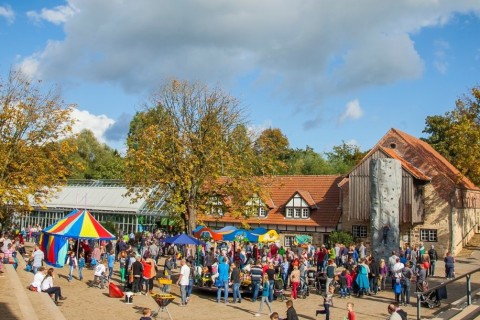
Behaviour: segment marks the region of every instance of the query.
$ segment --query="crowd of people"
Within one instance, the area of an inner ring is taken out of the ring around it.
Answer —
[[[390,257],[377,259],[363,243],[356,245],[335,244],[329,247],[325,245],[315,246],[309,243],[291,248],[285,248],[274,243],[264,244],[259,243],[219,242],[207,241],[204,246],[182,245],[168,245],[161,241],[170,234],[160,231],[143,233],[140,237],[134,234],[120,235],[118,241],[76,241],[70,238],[66,263],[68,267],[68,281],[83,280],[83,268],[94,269],[94,276],[89,285],[103,288],[111,280],[115,269],[125,290],[144,295],[153,293],[154,280],[160,277],[175,282],[180,288],[181,306],[187,306],[194,286],[207,286],[217,291],[216,303],[241,303],[246,294],[253,302],[259,301],[257,316],[261,315],[266,304],[270,315],[275,315],[273,301],[286,290],[290,290],[292,302],[312,290],[322,295],[324,308],[315,314],[329,318],[334,298],[347,299],[353,296],[360,298],[375,295],[380,291],[392,291],[391,319],[403,315],[402,307],[411,303],[410,295],[412,291],[421,291],[426,278],[436,276],[437,261],[441,259],[432,244],[427,251],[422,242],[412,248],[407,245],[391,253]],[[44,252],[36,245],[26,261],[34,274],[32,285],[38,291],[50,293],[57,304],[63,299],[60,288],[53,285],[53,270],[43,268]],[[25,256],[24,234],[13,230],[0,235],[0,277],[3,272],[1,265],[7,263],[18,266],[17,252]],[[446,278],[453,278],[455,274],[455,259],[449,251],[443,258]],[[349,302],[349,319],[354,319],[353,304]],[[170,283],[166,282],[161,291],[170,293]],[[179,278],[171,277],[179,267]],[[231,286],[233,295],[230,301],[228,291]],[[34,232],[26,235],[35,241]],[[163,266],[158,263],[163,256]]]

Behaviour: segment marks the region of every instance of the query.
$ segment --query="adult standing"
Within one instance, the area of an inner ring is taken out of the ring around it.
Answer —
[[[261,311],[264,303],[266,303],[268,307],[270,312],[268,313],[271,314],[272,312],[272,310],[271,305],[268,299],[269,297],[270,286],[268,276],[267,274],[264,274],[263,279],[263,287],[261,301],[258,312],[254,315],[257,317],[261,316]]]
[[[406,305],[409,306],[410,304],[410,296],[411,280],[413,275],[413,271],[410,267],[411,263],[409,262],[408,262],[402,271],[402,275],[401,284],[402,288],[401,297],[401,301],[402,305]]]
[[[426,271],[422,263],[419,263],[417,267],[418,267],[417,278],[416,290],[417,292],[421,292],[424,291],[423,288],[423,283],[425,282],[426,278]]]
[[[142,260],[143,268],[143,280],[145,284],[145,295],[147,292],[151,294],[153,293],[153,281],[155,277],[157,272],[157,268],[155,260],[151,258],[151,254],[147,252],[146,259]]]
[[[180,275],[177,281],[177,285],[181,286],[180,287],[181,301],[181,307],[186,306],[187,302],[187,298],[186,295],[188,284],[189,286],[190,269],[186,263],[186,259],[182,257],[181,262]]]
[[[445,265],[445,269],[446,277],[447,279],[451,279],[454,278],[454,270],[455,258],[453,257],[451,252],[449,250],[446,255],[444,259]]]
[[[230,278],[232,282],[233,298],[233,303],[237,303],[235,302],[241,303],[242,297],[241,298],[240,287],[241,282],[240,277],[240,269],[235,265],[237,264],[233,263],[231,265],[231,271]]]
[[[435,274],[435,266],[436,262],[438,259],[438,255],[436,250],[435,249],[434,245],[431,245],[431,247],[428,252],[428,253],[430,260],[430,265],[428,271],[428,276],[429,276],[433,277]]]
[[[167,256],[164,263],[164,277],[165,277],[170,280],[171,278],[173,266],[172,256],[171,255],[167,255]],[[169,292],[170,292],[170,285],[166,284],[164,286],[162,291],[166,293]]]
[[[378,284],[380,276],[380,268],[379,264],[374,257],[370,257],[369,270],[370,268],[369,278],[370,288],[373,294],[377,294],[378,290]]]
[[[44,258],[44,254],[42,250],[41,251],[38,245],[35,245],[34,250],[34,251],[32,254],[33,264],[32,262],[33,273],[36,274],[39,268],[42,266]]]
[[[252,297],[252,301],[254,302],[257,300],[263,273],[262,270],[259,260],[258,259],[255,265],[251,267],[250,271],[252,287],[253,296]]]
[[[142,279],[143,271],[143,265],[141,262],[141,257],[142,256],[138,255],[135,258],[135,263],[134,261],[131,267],[131,271],[133,275],[134,280],[133,283],[133,290],[134,294],[141,292],[140,287]]]
[[[268,266],[268,269],[264,272],[268,275],[269,285],[270,285],[269,292],[269,302],[272,302],[273,300],[275,274],[275,271],[274,266],[272,262],[270,262]]]
[[[228,299],[229,277],[229,266],[227,262],[227,258],[225,257],[220,257],[219,260],[218,273],[218,277],[217,281],[222,285],[218,286],[217,293],[217,303],[220,303],[221,298],[221,294],[222,288],[224,291],[224,303],[226,304],[228,303]]]

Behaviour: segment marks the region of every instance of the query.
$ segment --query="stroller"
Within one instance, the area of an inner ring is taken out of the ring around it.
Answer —
[[[274,280],[274,296],[279,300],[283,302],[286,299],[284,289],[284,282],[282,278],[280,277],[279,277]]]
[[[423,305],[431,309],[434,308],[440,307],[441,304],[439,290],[435,290],[430,292],[426,294],[422,294],[420,297],[422,305]],[[428,284],[425,280],[422,284],[422,292],[424,292],[428,290]]]
[[[307,277],[306,282],[307,280],[307,285],[312,288],[316,288],[316,271],[314,270],[308,270],[307,273]]]
[[[320,295],[323,293],[321,292],[326,292],[326,284],[327,278],[325,273],[323,272],[318,272],[316,275],[315,281],[315,285],[316,293]]]
[[[310,291],[308,286],[307,283],[307,279],[303,277],[300,277],[300,284],[298,290],[298,296],[303,299],[304,299],[308,296],[309,296]]]

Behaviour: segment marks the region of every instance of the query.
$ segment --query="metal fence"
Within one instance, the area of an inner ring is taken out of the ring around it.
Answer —
[[[471,305],[472,301],[471,280],[471,275],[475,273],[480,272],[480,268],[477,268],[463,275],[456,277],[455,278],[442,283],[423,292],[414,292],[417,296],[417,320],[421,320],[421,305],[422,301],[421,296],[423,295],[427,296],[430,293],[443,288],[450,284],[465,278],[467,279],[466,285],[466,289],[467,305]]]

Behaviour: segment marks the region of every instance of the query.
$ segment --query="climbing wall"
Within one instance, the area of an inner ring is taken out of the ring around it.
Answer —
[[[399,227],[399,201],[401,193],[402,183],[402,171],[401,164],[398,160],[392,159],[381,158],[379,159],[372,159],[370,163],[371,217],[372,252],[377,259],[384,258],[388,258],[391,254],[392,250],[398,250],[400,242]]]

